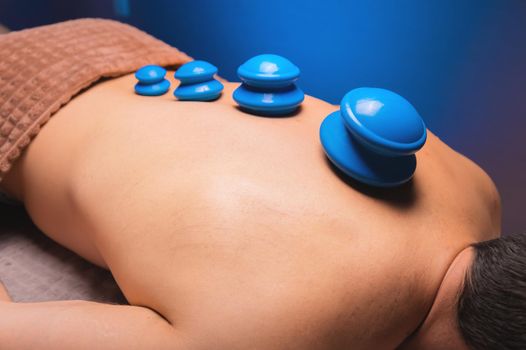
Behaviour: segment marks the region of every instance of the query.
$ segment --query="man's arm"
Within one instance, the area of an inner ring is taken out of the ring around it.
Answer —
[[[77,350],[86,349],[95,349],[99,350],[112,349],[169,349],[174,350],[182,348],[175,330],[167,321],[154,311],[144,307],[121,305],[113,305],[84,301],[67,301],[32,303],[15,303],[0,300],[0,348],[5,349],[73,349]]]

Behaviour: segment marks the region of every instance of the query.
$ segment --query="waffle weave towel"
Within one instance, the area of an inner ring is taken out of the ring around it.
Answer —
[[[0,35],[0,181],[43,126],[56,111],[82,89],[86,88],[102,77],[113,77],[132,72],[144,65],[148,64],[175,67],[191,60],[186,54],[131,26],[116,21],[101,19],[79,19]]]

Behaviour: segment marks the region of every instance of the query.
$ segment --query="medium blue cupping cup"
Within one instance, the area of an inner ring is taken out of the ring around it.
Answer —
[[[265,88],[278,88],[288,86],[293,83],[299,78],[300,72],[299,68],[290,61],[282,56],[271,54],[263,54],[254,57],[245,62],[238,68],[237,72],[241,80],[249,86]]]
[[[223,84],[213,78],[218,70],[215,66],[205,61],[197,60],[185,64],[176,71],[174,77],[182,83],[174,90],[174,95],[178,100],[199,101],[209,101],[217,99],[220,95],[223,89]]]
[[[427,134],[425,124],[415,108],[403,97],[389,90],[377,88],[357,88],[347,93],[342,100],[340,106],[340,111],[334,112],[327,116],[320,126],[320,140],[327,156],[333,164],[347,175],[359,181],[373,186],[384,187],[391,187],[403,184],[411,179],[416,168],[416,156],[413,154],[425,144]]]
[[[155,65],[147,65],[142,67],[136,71],[135,76],[139,82],[135,86],[135,92],[138,94],[148,96],[156,96],[161,95],[165,93],[169,90],[170,85],[169,81],[164,78],[166,73],[165,69],[159,66]]]
[[[295,81],[299,78],[300,72],[299,68],[290,61],[282,56],[271,54],[264,54],[253,57],[241,65],[237,72],[243,83],[233,92],[233,99],[245,110],[254,114],[279,116],[280,115],[287,115],[295,111],[304,99],[304,92],[295,85]]]

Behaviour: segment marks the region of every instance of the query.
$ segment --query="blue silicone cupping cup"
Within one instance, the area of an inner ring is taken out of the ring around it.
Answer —
[[[182,83],[174,90],[174,95],[178,100],[197,101],[209,101],[217,99],[220,95],[224,87],[220,82],[214,79],[214,76],[218,70],[215,66],[205,61],[197,60],[185,64],[176,71],[174,77]]]
[[[169,90],[170,85],[169,81],[164,78],[166,73],[165,69],[159,66],[153,65],[147,65],[142,67],[136,71],[135,76],[139,82],[135,86],[135,92],[140,95],[151,96],[156,96],[161,95],[165,93]]]
[[[265,115],[287,115],[295,111],[304,99],[304,92],[295,85],[295,81],[299,78],[300,72],[299,68],[290,61],[282,56],[271,54],[264,54],[253,57],[241,65],[237,71],[242,83],[233,93],[233,99],[245,110],[251,113]]]
[[[424,145],[427,135],[425,124],[415,108],[403,97],[389,90],[377,88],[357,88],[347,93],[342,100],[340,106],[340,111],[334,112],[325,118],[320,127],[320,140],[327,156],[333,164],[347,175],[359,181],[373,186],[386,187],[396,186],[409,181],[412,177],[416,168],[416,158],[414,154]]]

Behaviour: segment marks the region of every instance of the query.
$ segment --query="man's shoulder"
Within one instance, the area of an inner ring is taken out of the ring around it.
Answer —
[[[457,201],[457,205],[465,208],[464,212],[469,214],[474,219],[483,225],[483,230],[474,238],[477,240],[485,240],[494,238],[500,236],[501,226],[501,201],[499,192],[494,182],[490,176],[481,166],[471,159],[450,147],[436,136],[430,133],[430,140],[433,150],[434,157],[438,159],[447,177],[442,179],[442,185],[450,187],[452,192]]]

